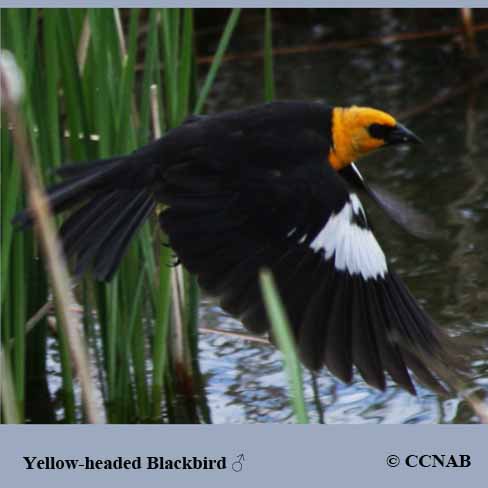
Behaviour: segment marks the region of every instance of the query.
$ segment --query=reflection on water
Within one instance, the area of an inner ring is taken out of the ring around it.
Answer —
[[[214,423],[247,422],[293,422],[293,417],[289,402],[289,391],[279,352],[273,346],[218,334],[202,334],[200,341],[200,362],[207,382],[206,392]],[[371,388],[356,374],[352,385],[345,385],[323,370],[317,377],[320,403],[326,423],[442,423],[477,421],[466,407],[464,414],[458,399],[450,399],[442,402],[428,390],[418,386],[418,397],[414,397],[390,383],[384,393]],[[240,323],[224,314],[221,309],[213,304],[206,302],[203,307],[202,325],[230,330],[243,331]],[[310,373],[305,372],[305,394],[311,421],[317,423],[321,419],[314,395]]]
[[[281,99],[319,99],[335,105],[350,104],[375,106],[395,114],[425,141],[424,145],[401,150],[387,150],[360,162],[360,168],[369,180],[379,184],[430,215],[440,229],[446,230],[448,237],[440,241],[423,242],[411,237],[390,223],[381,212],[366,202],[377,236],[391,261],[416,296],[436,320],[454,334],[474,333],[488,338],[488,98],[487,84],[469,88],[444,102],[428,107],[432,100],[447,93],[449,88],[466,84],[474,75],[468,73],[465,59],[458,45],[449,37],[350,49],[281,56],[275,59],[277,94]],[[214,334],[202,334],[200,339],[201,365],[207,380],[207,392],[214,422],[292,422],[292,415],[288,399],[288,388],[279,353],[272,346]],[[345,385],[323,370],[317,380],[326,423],[462,423],[477,421],[465,403],[457,399],[443,400],[419,386],[417,398],[390,384],[384,393],[369,388],[358,375],[352,385]],[[259,61],[245,60],[224,65],[210,111],[238,108],[262,101],[262,84],[260,76],[248,76],[260,68]],[[242,332],[242,325],[222,312],[215,304],[208,302],[202,305],[202,325]],[[319,421],[309,372],[305,376],[306,396],[312,421]],[[476,384],[486,388],[488,384],[488,354],[485,360],[476,362]],[[481,52],[488,52],[488,37],[479,37]],[[304,39],[306,35],[298,31],[295,38]],[[404,113],[416,114],[402,119]]]

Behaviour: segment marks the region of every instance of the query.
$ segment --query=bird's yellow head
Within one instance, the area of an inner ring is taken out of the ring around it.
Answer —
[[[410,131],[396,121],[394,117],[385,112],[372,108],[352,106],[347,108],[339,107],[334,108],[332,114],[332,145],[328,157],[329,162],[334,169],[340,170],[359,158],[375,150],[387,145],[421,142],[419,138]]]

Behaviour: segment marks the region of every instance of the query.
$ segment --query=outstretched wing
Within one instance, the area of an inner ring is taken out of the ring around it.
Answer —
[[[302,165],[284,173],[277,170],[254,171],[249,167],[245,179],[208,167],[203,171],[177,165],[166,173],[166,198],[169,208],[161,214],[160,221],[183,264],[197,276],[203,288],[220,298],[222,307],[240,320],[252,331],[262,333],[270,330],[259,288],[258,272],[268,267],[273,273],[291,322],[302,360],[310,369],[318,369],[323,365],[345,382],[351,382],[354,364],[369,385],[385,389],[385,373],[408,391],[415,393],[408,369],[423,383],[439,392],[445,389],[430,370],[426,358],[447,366],[454,358],[449,349],[448,339],[419,306],[399,278],[388,265],[384,254],[369,227],[363,207],[355,194],[349,192],[343,181],[327,164]]]

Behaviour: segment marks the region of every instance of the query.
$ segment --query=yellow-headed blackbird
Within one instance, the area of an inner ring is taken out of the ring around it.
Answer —
[[[418,138],[385,112],[363,107],[332,108],[320,103],[285,101],[205,117],[191,116],[183,125],[128,155],[61,167],[57,172],[65,180],[48,189],[50,205],[54,212],[73,210],[60,229],[66,255],[75,258],[78,275],[90,266],[97,280],[111,279],[134,233],[160,202],[165,206],[158,219],[181,263],[198,278],[203,289],[220,298],[222,307],[238,318],[253,332],[262,333],[270,331],[257,278],[260,268],[272,270],[291,322],[303,364],[314,370],[324,365],[344,382],[351,382],[354,364],[367,383],[384,390],[386,373],[406,390],[415,393],[409,370],[423,383],[439,392],[444,387],[431,368],[433,363],[451,368],[457,358],[451,339],[422,310],[389,264],[372,231],[356,189],[369,189],[353,161],[383,146],[419,142]],[[18,214],[14,222],[24,226],[32,223],[28,210]]]

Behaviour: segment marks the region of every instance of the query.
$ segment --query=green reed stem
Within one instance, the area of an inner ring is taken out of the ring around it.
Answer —
[[[298,423],[309,423],[308,415],[304,397],[303,388],[302,369],[297,355],[294,341],[291,333],[291,329],[283,305],[281,301],[272,275],[268,272],[262,272],[260,275],[260,282],[267,313],[272,326],[273,336],[283,354],[284,362],[291,388],[291,396],[292,406]]]

